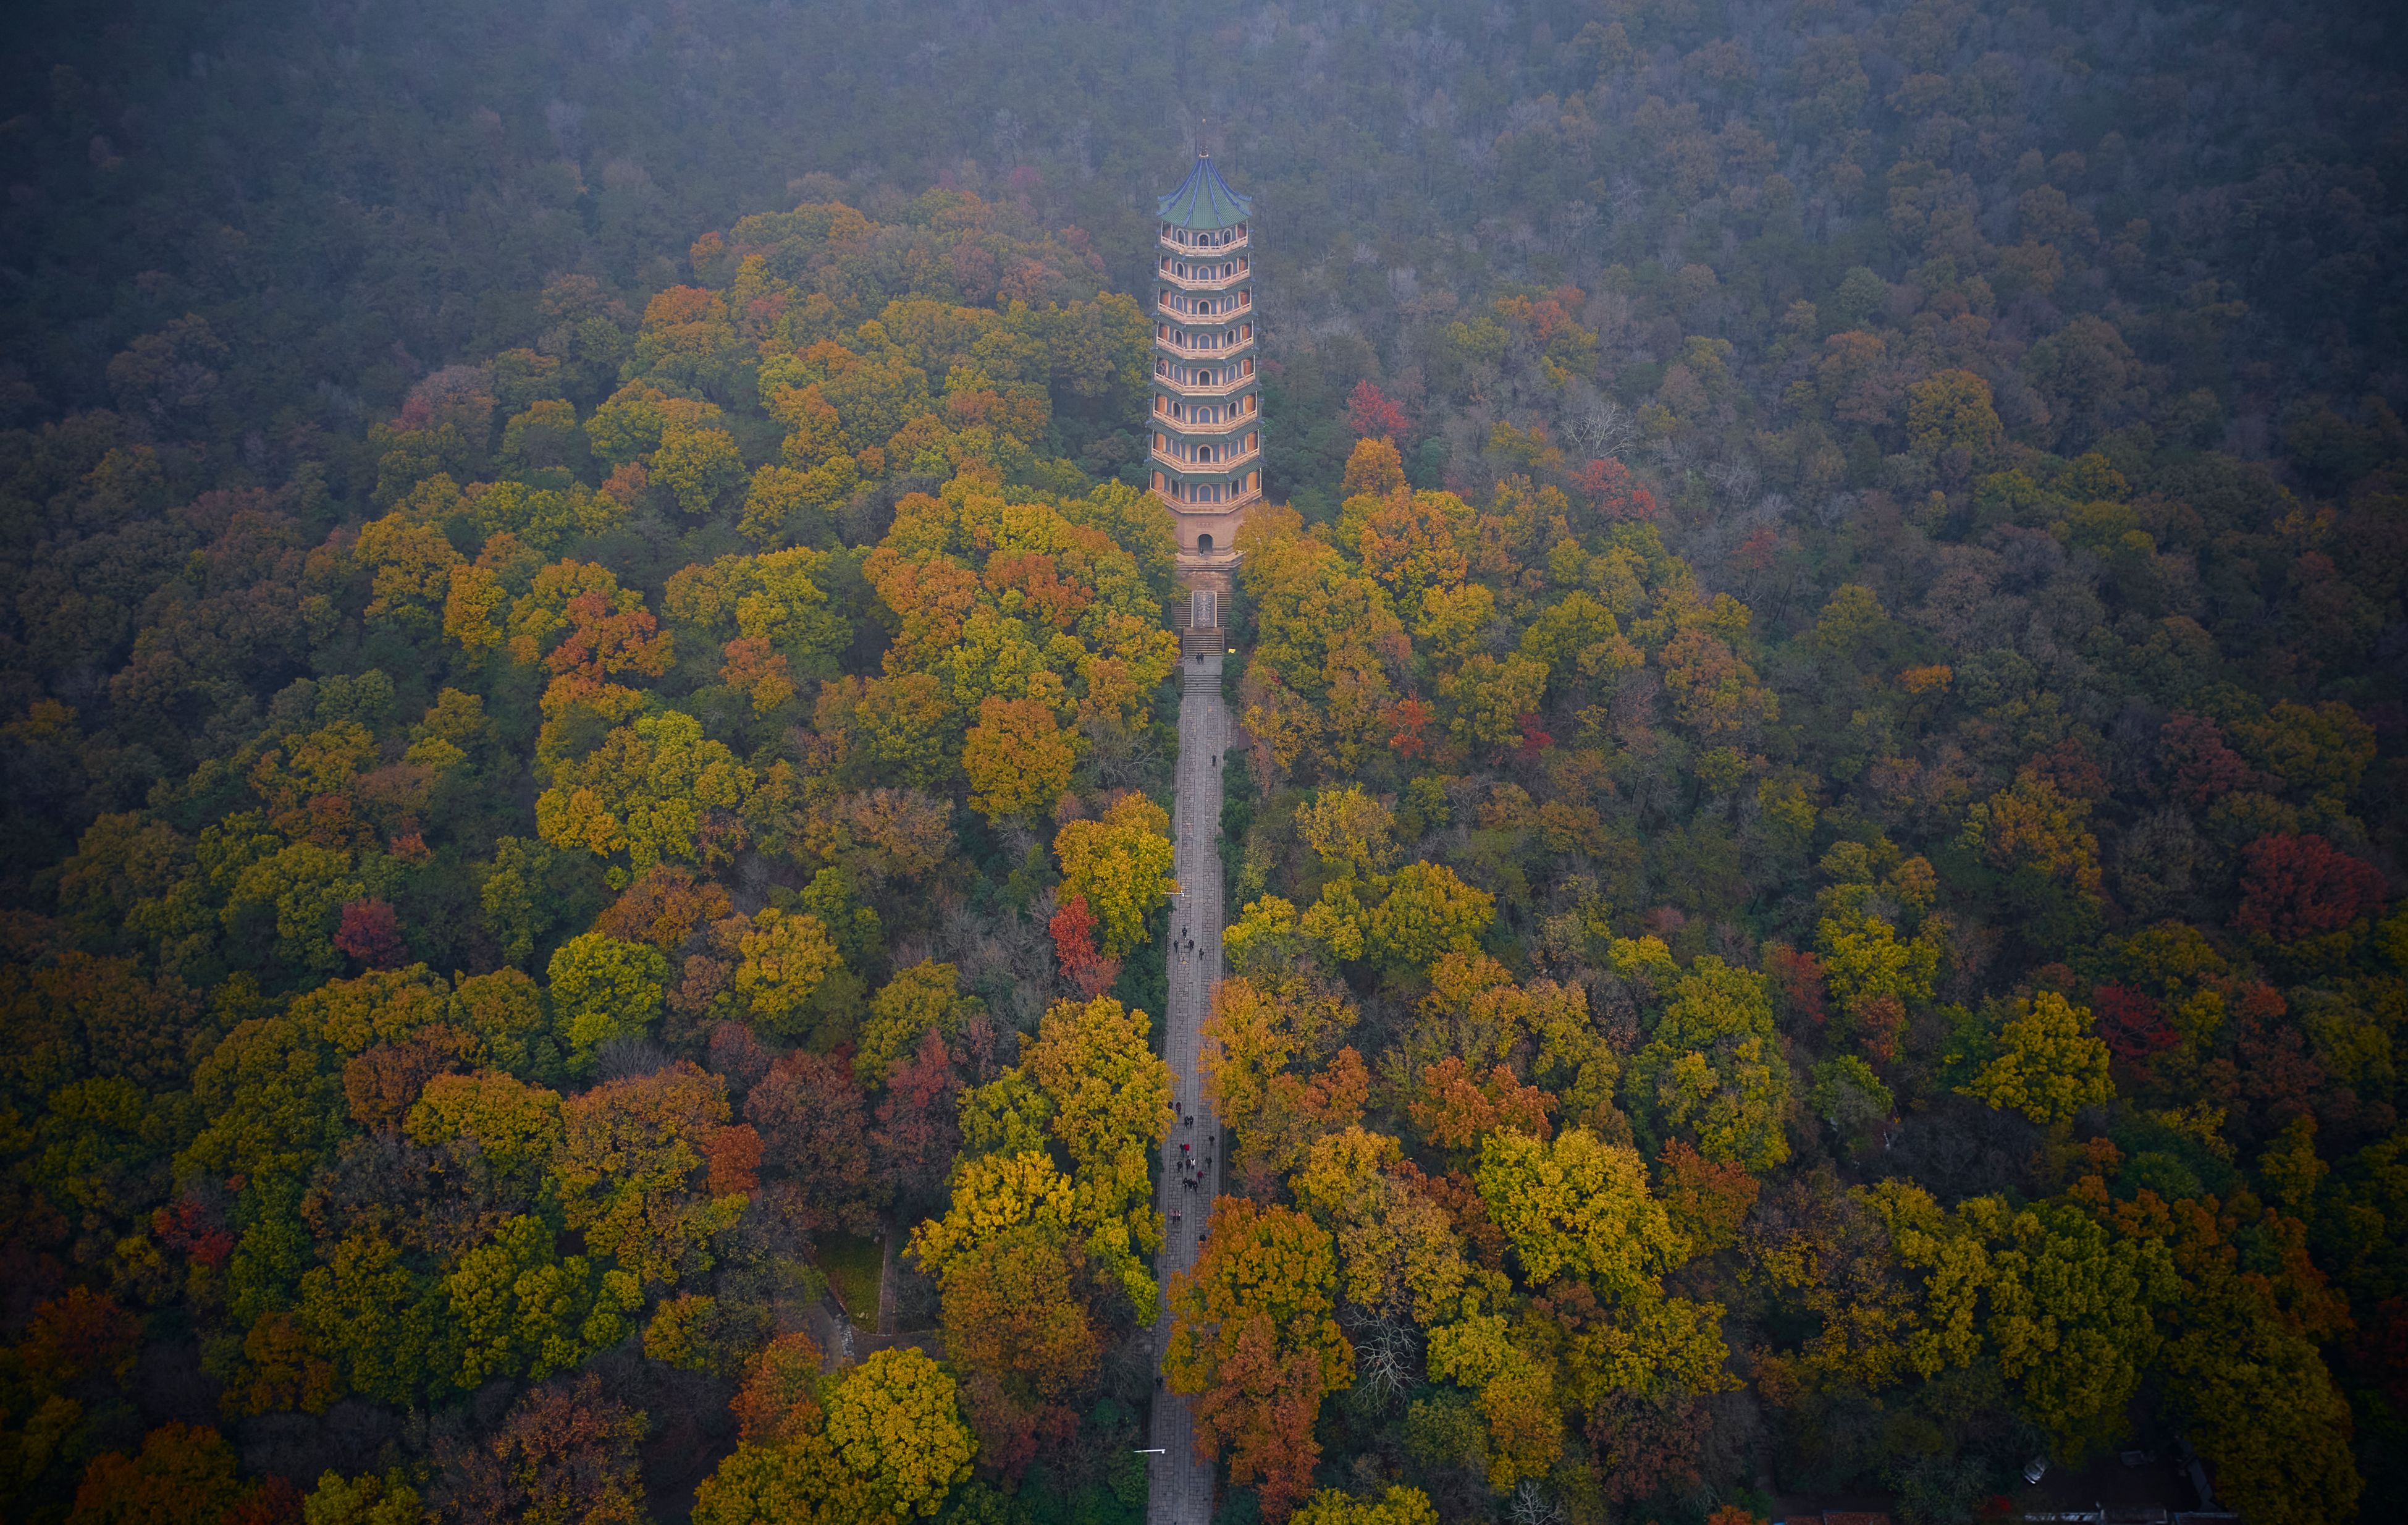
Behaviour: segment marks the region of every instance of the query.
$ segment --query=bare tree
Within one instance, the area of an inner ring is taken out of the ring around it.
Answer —
[[[1384,1409],[1395,1404],[1419,1382],[1420,1343],[1412,1328],[1383,1315],[1367,1318],[1354,1332],[1357,1384]]]
[[[1584,385],[1568,408],[1563,428],[1567,436],[1591,458],[1605,459],[1616,458],[1638,439],[1637,418],[1617,400],[1601,396]]]
[[[1513,1525],[1559,1525],[1565,1517],[1560,1504],[1549,1498],[1534,1479],[1525,1479],[1518,1486],[1509,1510]]]

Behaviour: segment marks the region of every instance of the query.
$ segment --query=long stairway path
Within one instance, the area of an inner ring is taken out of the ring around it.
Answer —
[[[1156,1273],[1167,1298],[1156,1330],[1157,1365],[1169,1335],[1168,1294],[1173,1277],[1193,1270],[1219,1187],[1219,1125],[1203,1089],[1199,1062],[1200,1030],[1222,971],[1223,879],[1218,846],[1223,793],[1221,771],[1229,744],[1229,715],[1222,692],[1223,655],[1217,628],[1207,641],[1197,630],[1184,642],[1174,813],[1175,876],[1182,892],[1172,900],[1166,1045],[1180,1115],[1166,1151],[1157,1201],[1168,1225]],[[1148,1525],[1209,1525],[1213,1511],[1215,1466],[1195,1451],[1191,1400],[1157,1383],[1148,1444],[1164,1453],[1151,1457]]]

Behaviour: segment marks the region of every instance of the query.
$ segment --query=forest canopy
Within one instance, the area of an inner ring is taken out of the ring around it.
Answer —
[[[2408,526],[2400,21],[2376,7],[1899,4],[909,7],[701,4],[516,18],[490,7],[41,7],[8,57],[0,240],[0,1509],[30,1520],[346,1524],[571,1518],[1136,1525],[1148,1405],[1186,1395],[1233,1525],[1739,1525],[1848,1496],[1938,1523],[2142,1451],[2178,1504],[2187,1460],[2252,1522],[2381,1520],[2408,1507],[2408,1131],[2402,1131]],[[1200,143],[1255,205],[1268,482],[1230,590],[1226,961],[1205,1031],[1226,1193],[1193,1275],[1159,1274],[1180,587],[1170,519],[1146,487],[1154,201]]]

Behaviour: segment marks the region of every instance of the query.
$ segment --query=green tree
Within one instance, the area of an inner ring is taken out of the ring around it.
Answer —
[[[418,1525],[426,1517],[419,1491],[407,1481],[404,1472],[397,1467],[382,1475],[369,1474],[348,1479],[333,1470],[322,1473],[314,1488],[302,1501],[302,1518],[306,1525]]]
[[[893,1069],[930,1032],[953,1041],[982,1007],[977,999],[961,993],[956,966],[925,959],[899,971],[872,997],[854,1057],[855,1072],[867,1085],[882,1085]]]
[[[1727,965],[1718,957],[1700,956],[1687,973],[1681,975],[1649,1041],[1630,1061],[1625,1089],[1638,1114],[1691,1139],[1709,1160],[1736,1162],[1759,1173],[1788,1158],[1784,1125],[1791,1077],[1774,1033],[1769,987],[1763,975]]]
[[[537,942],[555,924],[556,909],[545,887],[553,855],[550,844],[506,835],[497,839],[491,867],[482,874],[478,891],[487,925],[499,942],[505,959],[522,966],[534,953]]]
[[[461,1390],[473,1390],[494,1378],[524,1376],[535,1380],[580,1365],[592,1352],[615,1345],[630,1327],[626,1316],[641,1307],[643,1295],[636,1274],[625,1270],[596,1271],[587,1256],[558,1257],[553,1230],[538,1217],[522,1215],[505,1220],[491,1240],[466,1252],[445,1278],[447,1336],[457,1363],[451,1378]]]
[[[1384,961],[1415,971],[1426,969],[1446,952],[1471,952],[1495,917],[1494,897],[1469,885],[1445,866],[1419,861],[1400,869],[1390,883],[1385,896],[1370,914],[1369,928],[1370,952]]]

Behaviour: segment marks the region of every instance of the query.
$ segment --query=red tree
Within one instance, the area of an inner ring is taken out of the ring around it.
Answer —
[[[205,1202],[188,1195],[168,1207],[160,1208],[153,1214],[152,1231],[162,1242],[215,1271],[228,1259],[236,1242],[233,1234]]]
[[[121,1382],[130,1376],[142,1337],[141,1319],[119,1306],[113,1298],[77,1286],[59,1298],[36,1304],[16,1356],[22,1375],[47,1387],[64,1387],[105,1370]]]
[[[867,1109],[847,1051],[827,1055],[795,1053],[781,1057],[748,1094],[744,1116],[762,1135],[762,1166],[782,1177],[781,1193],[809,1227],[867,1234],[874,1229],[873,1199],[878,1193],[872,1177]]]
[[[1517,716],[1516,723],[1521,734],[1521,740],[1517,747],[1518,755],[1526,761],[1535,758],[1554,742],[1553,735],[1542,728],[1540,716],[1535,712],[1526,712]]]
[[[645,1414],[606,1395],[599,1377],[589,1373],[573,1384],[562,1379],[533,1391],[516,1404],[500,1429],[480,1444],[449,1450],[431,1500],[441,1518],[469,1520],[635,1520],[644,1518],[644,1493],[637,1448],[648,1427]]]
[[[1765,971],[1771,976],[1790,1012],[1819,1027],[1828,1020],[1824,1005],[1825,972],[1819,957],[1811,952],[1801,952],[1778,942],[1768,944],[1764,952]]]
[[[2091,999],[2099,1033],[2118,1059],[2136,1063],[2174,1044],[2177,1037],[2165,1019],[2161,1003],[2141,990],[2112,982],[2095,986]]]
[[[2193,809],[2202,809],[2223,795],[2247,786],[2255,777],[2238,753],[2226,744],[2221,731],[2212,720],[2179,712],[2167,721],[2160,730],[2160,761],[2170,793],[2180,802]]]
[[[1651,492],[1634,478],[1619,460],[1591,460],[1582,468],[1575,481],[1575,490],[1591,508],[1609,520],[1651,520],[1658,511]]]
[[[306,1518],[303,1498],[292,1481],[280,1475],[271,1475],[250,1488],[220,1517],[219,1525],[299,1525]]]
[[[709,1189],[714,1198],[755,1191],[758,1187],[758,1173],[764,1147],[758,1131],[748,1124],[723,1127],[713,1135],[706,1150],[709,1160]]]
[[[216,1430],[172,1421],[148,1433],[138,1458],[108,1451],[93,1460],[79,1487],[72,1517],[75,1525],[214,1525],[242,1496],[233,1448]]]
[[[343,1086],[351,1115],[361,1126],[373,1129],[396,1127],[433,1077],[449,1072],[468,1069],[479,1045],[475,1036],[451,1025],[437,1023],[396,1042],[376,1045],[348,1061],[343,1072]]]
[[[807,1333],[796,1331],[777,1336],[747,1360],[743,1383],[729,1407],[738,1420],[740,1440],[759,1446],[783,1444],[819,1430],[824,1417],[817,1396],[823,1354]]]
[[[1510,1068],[1499,1064],[1483,1078],[1458,1057],[1452,1056],[1423,1070],[1417,1093],[1408,1102],[1408,1114],[1416,1128],[1435,1147],[1477,1151],[1481,1138],[1500,1128],[1511,1127],[1544,1142],[1553,1133],[1546,1114],[1555,1100],[1544,1091],[1520,1082]]]
[[[372,899],[345,903],[334,942],[341,952],[372,971],[399,968],[408,953],[395,910],[386,901]]]
[[[2371,866],[2336,849],[2321,836],[2279,834],[2260,838],[2244,849],[2243,900],[2233,921],[2240,929],[2286,942],[2343,930],[2381,908],[2385,887],[2381,874]]]
[[[908,1201],[936,1202],[961,1142],[956,1104],[961,1086],[951,1051],[941,1036],[934,1031],[923,1035],[915,1053],[889,1073],[886,1097],[877,1108],[878,1129],[872,1138],[884,1179]]]
[[[1083,896],[1073,895],[1062,902],[1048,925],[1056,948],[1058,965],[1063,975],[1087,999],[1094,999],[1116,981],[1121,962],[1102,956],[1096,942],[1098,923]]]
[[[1411,432],[1411,422],[1403,408],[1369,381],[1366,380],[1358,382],[1348,398],[1347,427],[1358,438],[1403,439]]]

